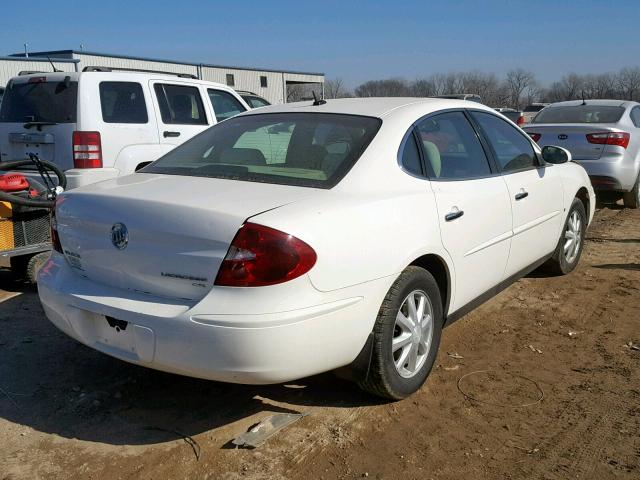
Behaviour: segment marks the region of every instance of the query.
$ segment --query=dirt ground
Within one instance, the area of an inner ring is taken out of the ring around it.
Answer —
[[[394,403],[380,402],[330,373],[281,386],[253,387],[221,384],[165,374],[126,364],[80,345],[55,329],[44,317],[34,288],[13,281],[7,269],[0,269],[0,479],[80,478],[95,479],[335,479],[359,478],[392,479],[640,479],[640,352],[632,347],[640,343],[640,212],[612,207],[597,211],[579,268],[569,276],[550,278],[535,274],[519,282],[445,331],[439,357],[426,386],[409,399]],[[309,414],[255,450],[233,448],[229,441],[271,413],[302,412]]]

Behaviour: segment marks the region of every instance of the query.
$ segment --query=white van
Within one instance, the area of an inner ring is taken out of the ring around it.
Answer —
[[[50,161],[62,167],[67,176],[69,189],[130,173],[154,160],[214,124],[249,109],[244,100],[232,89],[221,84],[199,80],[189,75],[142,71],[118,70],[102,67],[87,67],[81,72],[33,73],[12,78],[7,85],[0,110],[0,162],[28,158],[28,153],[37,153],[41,159]]]

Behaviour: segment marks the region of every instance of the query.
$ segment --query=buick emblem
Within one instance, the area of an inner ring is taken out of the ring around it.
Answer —
[[[569,137],[565,134],[559,134],[558,137],[559,140],[565,140]]]
[[[127,227],[121,223],[117,223],[112,226],[111,231],[111,241],[115,248],[122,250],[126,248],[128,244],[129,239]]]

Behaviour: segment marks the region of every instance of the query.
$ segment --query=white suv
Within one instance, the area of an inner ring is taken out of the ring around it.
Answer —
[[[117,71],[102,67],[88,67],[82,72],[70,72],[38,73],[14,77],[8,83],[0,111],[0,162],[28,158],[28,153],[37,153],[41,158],[58,164],[66,172],[69,189],[132,173],[212,125],[249,109],[246,103],[234,90],[221,84],[199,80],[191,76],[178,74],[130,71]]]

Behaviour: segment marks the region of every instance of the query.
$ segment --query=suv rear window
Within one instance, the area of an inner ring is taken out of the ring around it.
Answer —
[[[539,113],[531,123],[615,123],[619,121],[626,108],[618,106],[590,105],[547,107]]]
[[[99,87],[103,122],[109,123],[125,123],[144,124],[148,122],[147,110],[142,87],[139,83],[131,82],[101,82]]]
[[[30,122],[75,123],[77,116],[77,97],[78,83],[73,81],[46,81],[44,77],[32,77],[26,82],[11,82],[6,88],[0,110],[0,122],[22,123]]]
[[[381,119],[364,116],[316,113],[281,113],[248,115],[231,118],[203,132],[145,168],[141,172],[218,178],[299,186],[330,188],[339,182],[355,163],[375,136],[381,124]]]

